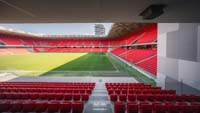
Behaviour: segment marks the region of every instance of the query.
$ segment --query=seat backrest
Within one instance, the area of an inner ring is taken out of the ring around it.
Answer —
[[[139,110],[138,104],[135,102],[128,102],[127,105],[127,113],[138,113],[138,108]]]
[[[114,105],[114,113],[125,113],[125,108],[126,110],[125,106],[126,105],[122,102],[115,102]]]
[[[60,103],[59,108],[61,113],[66,113],[71,112],[71,102],[67,101],[66,101],[62,103]]]
[[[83,104],[84,103],[80,101],[76,101],[72,103],[72,113],[82,113],[84,108]]]

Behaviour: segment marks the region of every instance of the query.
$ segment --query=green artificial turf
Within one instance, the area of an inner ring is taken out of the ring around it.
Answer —
[[[106,71],[111,71],[115,70],[115,69],[112,64],[104,53],[31,53],[29,54],[24,54],[8,55],[4,55],[0,56],[0,71],[16,71],[17,74],[26,75],[34,76],[38,76],[48,72],[57,71]],[[30,72],[27,71],[32,71]]]

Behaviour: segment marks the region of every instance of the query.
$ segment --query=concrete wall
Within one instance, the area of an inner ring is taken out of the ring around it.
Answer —
[[[198,46],[197,50],[198,52],[197,57],[197,61],[200,62],[200,26],[198,26],[198,36],[197,34],[198,38],[198,45],[196,46]]]
[[[199,89],[200,91],[200,87],[198,87],[200,79],[200,57],[199,59],[200,53],[200,24],[198,23],[159,23],[158,26],[158,71],[157,84],[162,87],[168,89],[173,89],[177,90],[178,93],[191,93],[200,94]]]

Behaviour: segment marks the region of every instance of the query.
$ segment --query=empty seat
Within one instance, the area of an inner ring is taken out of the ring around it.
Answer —
[[[125,106],[126,105],[122,102],[115,102],[114,105],[114,113],[125,113],[125,108],[126,110]]]
[[[56,99],[58,100],[62,100],[64,96],[64,94],[63,93],[60,93],[56,94]]]
[[[50,104],[49,102],[47,106],[48,112],[49,113],[51,113],[58,112],[59,108],[59,103],[57,102],[50,102]]]
[[[138,113],[138,104],[134,102],[128,102],[127,105],[127,113]]]
[[[160,103],[154,102],[153,104],[152,102],[153,108],[153,113],[165,113],[167,110],[165,106]]]
[[[89,97],[89,95],[87,94],[82,94],[82,100],[84,101],[88,101]]]
[[[128,94],[128,101],[135,101],[136,99],[136,95],[132,94]]]
[[[78,93],[74,94],[73,95],[73,100],[75,101],[79,101],[80,99],[80,94]]]
[[[49,100],[54,100],[55,99],[55,95],[57,94],[54,93],[51,93],[47,94],[48,101]]]
[[[166,108],[168,113],[178,113],[178,107],[172,103],[170,102],[166,103],[165,102],[165,106]]]
[[[84,105],[83,107],[83,102],[77,101],[79,102],[73,102],[72,105],[72,113],[83,113]]]
[[[137,100],[140,101],[145,101],[146,99],[144,94],[137,94]]]
[[[68,93],[64,95],[65,100],[72,100],[72,94],[70,93]]]
[[[109,95],[114,93],[114,91],[112,90],[108,90],[108,93]]]
[[[39,98],[39,94],[37,93],[33,93],[31,94],[30,95],[30,99],[38,99]]]
[[[111,94],[110,96],[110,100],[113,101],[117,101],[118,99],[118,98],[117,94]]]
[[[11,104],[12,108],[10,109],[12,113],[13,112],[21,112],[22,110],[22,106],[24,102],[23,100],[19,100],[16,102],[12,102]]]
[[[47,109],[47,102],[36,102],[35,107],[35,112],[45,112]]]
[[[11,102],[9,101],[5,101],[7,102],[0,101],[0,112],[6,112],[10,110],[11,108]]]
[[[122,101],[126,101],[127,99],[127,98],[126,94],[120,94],[119,96],[119,100]]]
[[[152,105],[148,103],[144,102],[143,102],[141,103],[140,104],[140,113],[152,113]]]
[[[26,103],[25,103],[22,105],[23,107],[22,111],[25,112],[33,112],[36,106],[36,102],[34,101],[30,101]]]
[[[71,102],[66,101],[62,103],[60,103],[60,107],[59,110],[60,108],[60,113],[67,113],[71,112]]]

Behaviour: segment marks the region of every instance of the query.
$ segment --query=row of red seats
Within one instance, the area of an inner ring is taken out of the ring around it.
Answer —
[[[44,37],[38,38],[40,37],[35,38],[33,37],[17,36],[6,34],[8,35],[2,34],[0,34],[0,42],[5,44],[6,45],[19,45],[38,46],[63,46],[61,47],[67,46],[71,47],[78,46],[86,46],[91,47],[106,46],[125,45],[134,43],[137,39],[138,41],[135,43],[150,43],[157,39],[157,24],[155,23],[151,23],[153,24],[146,25],[142,28],[140,28],[125,36],[119,37],[121,38],[109,39],[84,39],[78,38],[80,39],[53,39],[46,37],[45,39]],[[48,52],[48,48],[46,51]]]
[[[141,103],[131,102],[126,103],[120,102],[115,102],[114,105],[114,113],[200,113],[200,103],[189,103],[191,104],[181,102],[179,103],[174,103],[168,102],[164,103],[154,102],[151,104],[152,103],[142,102]]]
[[[172,94],[174,95],[168,94],[161,95],[159,94],[135,94],[137,95],[133,94],[127,94],[129,95],[123,94],[111,94],[110,96],[110,100],[113,101],[126,101],[124,102],[129,101],[158,101],[162,102],[166,101],[170,101],[177,102],[175,101],[184,102],[200,102],[200,96],[192,95],[180,95]]]
[[[43,93],[47,92],[48,93],[79,93],[83,94],[84,93],[88,93],[90,94],[92,92],[93,88],[87,89],[82,88],[84,89],[64,89],[50,88],[52,89],[46,88],[47,89],[43,88],[0,88],[0,92],[32,92]]]
[[[0,82],[0,84],[30,84],[31,86],[31,84],[35,85],[33,84],[38,85],[44,85],[48,84],[49,85],[53,84],[56,85],[95,85],[95,83],[93,82]]]
[[[149,72],[154,74],[155,76],[157,73],[157,55],[147,60],[137,63],[136,66],[137,66]]]
[[[69,112],[76,113],[83,113],[84,107],[84,103],[80,101],[76,101],[72,102],[66,101],[62,102],[58,101],[50,101],[52,102],[44,101],[37,101],[33,100],[25,102],[26,101],[21,100],[15,101],[8,100],[6,101],[0,101],[0,112],[44,112],[53,113],[57,112],[62,113],[71,113]]]
[[[74,83],[68,82],[70,83],[66,83],[60,82],[62,83],[56,82],[51,82],[53,83],[47,82],[0,82],[0,86],[14,86],[18,87],[23,86],[32,87],[30,86],[37,87],[42,87],[47,86],[51,87],[49,86],[54,87],[72,87],[85,86],[83,87],[88,86],[88,87],[91,86],[95,86],[95,83],[79,83],[81,82]]]
[[[17,99],[31,99],[35,100],[33,99],[48,100],[72,100],[76,101],[78,100],[87,101],[89,98],[89,94],[84,93],[84,94],[75,93],[73,94],[69,93],[63,94],[65,93],[0,93],[0,99],[14,99],[12,100]]]
[[[151,88],[151,85],[147,85],[143,83],[134,83],[130,82],[132,83],[128,83],[124,82],[120,83],[112,82],[114,83],[105,83],[106,86],[150,86]]]
[[[152,73],[151,74],[156,76],[157,74],[157,49],[153,48],[155,49],[130,49],[126,51],[125,50],[123,54],[121,51],[122,51],[121,48],[117,48],[119,49],[115,49],[111,51],[111,53],[131,63],[132,64],[141,68],[148,72]],[[155,57],[152,57],[153,56]],[[150,58],[151,57],[153,58]],[[148,59],[149,58],[151,59]]]
[[[82,45],[81,47],[71,48],[49,48],[47,51],[47,49],[36,51],[39,52],[107,52],[108,48],[82,48]]]
[[[154,42],[157,38],[157,24],[155,23],[156,24],[152,24],[144,28],[144,30],[145,34],[136,42],[136,44],[149,43]]]
[[[161,89],[161,87],[153,87],[150,85],[146,85],[142,83],[138,83],[138,86],[137,84],[127,83],[129,84],[122,83],[116,84],[118,83],[106,83],[105,85],[107,89],[123,89],[121,88],[126,89]]]
[[[154,89],[135,89],[137,90],[133,89],[120,89],[122,90],[118,89],[114,89],[116,90],[110,89],[107,90],[109,95],[112,94],[176,94],[176,91],[174,90],[168,90]]]

